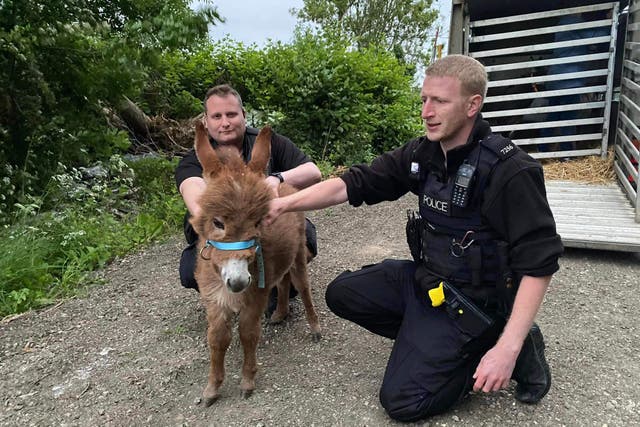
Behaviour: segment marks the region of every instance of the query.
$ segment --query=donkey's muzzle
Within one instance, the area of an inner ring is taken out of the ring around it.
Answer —
[[[232,292],[236,293],[244,291],[251,283],[252,277],[248,269],[248,263],[246,259],[230,259],[221,267],[221,277],[226,287]]]

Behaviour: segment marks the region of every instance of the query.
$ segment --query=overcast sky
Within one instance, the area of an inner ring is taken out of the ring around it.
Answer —
[[[220,39],[229,34],[232,39],[249,44],[255,43],[261,46],[269,39],[287,42],[292,40],[296,19],[288,12],[291,7],[302,8],[303,0],[283,0],[277,1],[255,0],[214,0],[214,4],[217,6],[219,14],[225,18],[226,22],[211,28],[210,33],[213,39]]]
[[[219,39],[228,34],[232,39],[249,44],[255,43],[261,46],[269,39],[287,42],[291,41],[293,36],[293,30],[296,24],[296,20],[288,11],[292,8],[302,8],[303,0],[280,0],[276,1],[258,0],[213,0],[221,16],[225,17],[226,22],[211,28],[210,33],[213,39]],[[448,37],[447,28],[449,24],[450,0],[434,0],[434,5],[439,5],[443,19],[443,28],[440,38],[440,42],[445,42]]]

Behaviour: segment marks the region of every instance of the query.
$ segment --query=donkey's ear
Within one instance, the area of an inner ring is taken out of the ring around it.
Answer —
[[[203,178],[206,180],[216,175],[222,167],[222,163],[218,157],[215,151],[209,142],[208,133],[202,121],[196,121],[195,139],[194,146],[198,160],[199,160],[203,168]]]
[[[270,157],[272,131],[270,126],[265,126],[260,131],[257,137],[256,141],[252,150],[251,159],[247,166],[253,171],[259,173],[264,173]]]

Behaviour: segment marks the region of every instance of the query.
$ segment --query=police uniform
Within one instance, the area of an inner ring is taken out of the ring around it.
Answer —
[[[312,160],[286,137],[273,132],[271,143],[271,157],[269,161],[267,173],[285,172]],[[198,236],[188,220],[190,215],[187,210],[184,220],[184,232],[188,245],[182,252],[179,269],[181,283],[184,287],[198,289],[194,274],[196,263],[196,248]],[[175,172],[175,178],[178,189],[183,181],[191,177],[202,177],[203,169],[193,148],[180,160]],[[242,156],[245,162],[249,161],[259,130],[251,127],[247,127],[244,135],[242,147]],[[317,242],[315,225],[306,219],[306,231],[307,247],[313,256],[317,255]],[[215,149],[217,142],[210,137],[210,142]]]
[[[478,117],[467,143],[443,154],[440,144],[421,137],[378,157],[371,164],[354,166],[342,176],[351,205],[372,204],[387,200],[395,200],[410,191],[419,196],[419,206],[422,219],[422,243],[415,261],[386,260],[355,272],[346,271],[329,284],[326,294],[327,305],[338,315],[355,322],[372,332],[395,340],[380,391],[381,404],[393,419],[413,421],[445,411],[469,391],[473,383],[472,376],[482,355],[495,344],[507,314],[505,291],[508,286],[516,286],[518,279],[525,275],[540,277],[551,275],[558,270],[558,258],[563,250],[547,200],[541,165],[510,141],[492,133],[488,123]],[[443,307],[433,307],[426,292],[443,280],[458,288],[495,320],[500,327],[491,329],[480,338],[471,336]],[[454,191],[455,178],[462,164],[474,167],[472,184],[463,204]]]

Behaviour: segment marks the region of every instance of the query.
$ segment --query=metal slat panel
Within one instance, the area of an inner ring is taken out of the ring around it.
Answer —
[[[589,134],[582,134],[562,136],[539,138],[517,139],[511,140],[518,145],[537,145],[543,143],[554,143],[567,142],[578,141],[597,140],[601,140],[602,134],[600,133],[593,133]]]
[[[484,42],[523,37],[554,33],[558,32],[610,26],[612,22],[611,18],[602,20],[592,21],[574,24],[570,24],[558,26],[544,27],[534,29],[508,32],[487,35],[471,37],[471,43],[480,42]]]
[[[593,216],[595,216],[597,221],[603,221],[607,223],[614,220],[628,221],[628,218],[633,216],[633,209],[630,205],[625,209],[617,209],[612,212],[609,204],[601,208],[594,207],[587,211],[576,211],[575,207],[554,207],[553,211],[555,215],[561,215],[566,217],[573,216],[577,218],[586,218],[593,222],[594,222]],[[556,202],[550,202],[553,203],[560,204],[560,201]],[[623,202],[628,204],[628,199]],[[623,200],[619,202],[622,204]]]
[[[604,107],[604,102],[589,102],[587,103],[562,105],[519,109],[486,112],[482,114],[484,118],[511,116],[546,113],[552,112],[567,111],[589,109],[598,109]]]
[[[585,227],[584,224],[575,226],[571,226],[570,224],[574,218],[561,218],[562,225],[556,228],[561,237],[566,237],[566,234],[571,233],[576,238],[580,238],[583,240],[592,239],[607,242],[612,242],[614,236],[617,243],[633,244],[640,245],[640,230],[637,229],[637,224],[629,223],[627,227],[613,230],[612,225],[593,226],[590,224]]]
[[[634,32],[640,30],[640,23],[635,23],[633,24],[628,24],[627,27],[627,31]]]
[[[548,181],[546,186],[549,203],[555,218],[558,231],[566,247],[575,247],[640,252],[640,223],[635,222],[633,209],[628,199],[619,185],[595,185],[578,183],[570,181]]]
[[[632,156],[636,158],[640,157],[639,149],[634,146],[632,142],[627,136],[627,135],[623,133],[621,129],[618,128],[617,131],[619,137],[623,140],[623,147],[630,151]]]
[[[608,70],[611,70],[607,77],[606,86],[607,84],[607,90],[605,93],[605,104],[604,115],[605,121],[603,125],[603,135],[601,143],[601,158],[606,158],[608,149],[608,140],[610,124],[611,109],[611,105],[613,98],[613,74],[615,67],[616,45],[616,41],[618,34],[617,28],[618,28],[619,5],[616,3],[611,11],[613,19],[613,23],[611,29],[611,39],[609,49],[611,55],[608,62]]]
[[[590,195],[572,199],[568,198],[555,197],[551,196],[548,199],[550,203],[557,205],[555,209],[568,215],[589,216],[591,211],[598,211],[598,214],[592,220],[592,224],[601,224],[610,225],[610,215],[618,216],[628,218],[621,221],[624,223],[632,224],[635,222],[629,217],[632,217],[633,209],[629,202],[628,198],[621,192],[619,192],[619,198],[597,201],[593,201],[597,196]],[[583,202],[586,197],[589,201],[589,210],[576,210],[575,205]],[[619,204],[620,208],[613,211],[611,209],[611,204]]]
[[[557,16],[602,10],[611,9],[617,3],[605,3],[601,4],[561,9],[550,11],[516,15],[508,17],[495,18],[475,21],[471,22],[469,26],[472,28],[477,27],[487,26],[507,23],[546,18],[550,17]]]
[[[576,181],[564,180],[554,180],[548,185],[554,188],[554,193],[548,197],[554,197],[554,195],[565,200],[581,200],[586,196],[595,197],[608,200],[624,200],[624,196],[622,193],[614,191],[618,186],[615,184],[600,184],[596,185],[592,184],[588,184]]]
[[[630,159],[623,153],[620,146],[616,146],[615,150],[617,155],[616,161],[621,169],[620,162],[624,167],[624,171],[626,175],[631,175],[637,183],[638,177],[638,171],[635,166],[631,163]]]
[[[624,67],[633,71],[637,73],[640,73],[640,64],[634,62],[630,60],[627,59],[623,61],[623,65]]]
[[[616,132],[617,140],[614,162],[614,170],[619,181],[635,209],[635,220],[640,222],[640,194],[628,181],[629,170],[638,187],[639,183],[637,168],[632,165],[628,156],[629,150],[636,158],[639,150],[633,146],[632,138],[640,139],[640,130],[637,125],[628,115],[629,111],[638,118],[639,110],[638,106],[633,100],[640,92],[640,87],[638,80],[640,73],[640,65],[632,59],[640,47],[640,43],[637,42],[640,16],[640,2],[632,0],[629,4],[628,22],[624,55],[621,94],[621,108],[619,112]],[[622,171],[623,166],[628,171]],[[622,146],[626,147],[624,151]]]
[[[636,221],[640,222],[640,217],[638,209],[640,206],[638,203],[638,198],[640,195],[640,193],[636,193],[636,192],[627,179],[626,175],[624,173],[617,164],[614,163],[614,170],[618,178],[618,181],[622,184],[624,189],[632,203],[636,208]]]
[[[516,130],[551,128],[595,124],[601,124],[605,121],[603,117],[596,117],[594,118],[569,120],[545,122],[520,124],[497,126],[492,126],[492,130],[501,132],[507,130],[509,131]]]
[[[627,201],[627,199],[621,195],[621,197],[616,199],[604,199],[601,197],[596,198],[591,195],[588,196],[592,199],[589,203],[589,209],[598,209],[603,210],[609,208],[612,202],[620,202]],[[558,197],[548,196],[548,199],[551,203],[552,201],[556,202],[561,203],[573,201],[574,202],[581,202],[582,199],[565,197]],[[581,211],[582,215],[586,213],[586,211]],[[584,194],[582,197],[584,198]]]
[[[614,183],[600,184],[591,184],[568,180],[549,180],[546,185],[547,190],[552,194],[556,194],[561,195],[565,194],[575,198],[583,198],[593,196],[599,197],[599,196],[615,194],[622,194],[618,185]]]
[[[490,73],[498,71],[505,71],[546,66],[560,64],[592,61],[608,59],[610,55],[607,51],[606,53],[601,53],[585,55],[579,55],[567,57],[531,61],[519,62],[497,65],[485,66],[486,71]]]
[[[634,50],[640,49],[640,42],[626,42],[625,44],[625,48],[626,48],[633,51]]]
[[[601,155],[601,149],[596,149],[575,150],[567,151],[550,152],[542,153],[530,153],[531,156],[536,159],[551,159],[580,156],[597,155]]]
[[[509,101],[526,99],[543,98],[553,96],[560,96],[576,94],[595,93],[605,92],[607,89],[607,85],[601,85],[597,86],[591,86],[579,88],[566,89],[550,91],[531,92],[507,95],[495,96],[490,96],[485,99],[485,104],[489,103]]]
[[[598,70],[594,70],[570,73],[556,74],[513,79],[489,81],[488,84],[488,88],[517,85],[531,83],[539,83],[551,81],[571,80],[572,79],[593,77],[606,76],[608,73],[608,69],[602,69]]]
[[[640,130],[627,116],[624,112],[620,111],[619,114],[619,119],[626,125],[627,125],[637,139],[640,139]]]
[[[640,116],[640,107],[631,100],[631,99],[624,95],[620,95],[620,99],[623,105],[627,107],[635,113]]]
[[[625,77],[622,78],[622,79],[624,87],[634,92],[640,93],[640,85]]]
[[[611,39],[611,36],[603,36],[599,37],[594,37],[577,40],[572,40],[565,42],[556,42],[530,45],[511,48],[505,48],[474,52],[470,52],[469,55],[475,58],[482,58],[522,53],[528,53],[538,51],[550,50],[558,48],[571,47],[578,45],[589,45],[605,43],[610,43]]]

